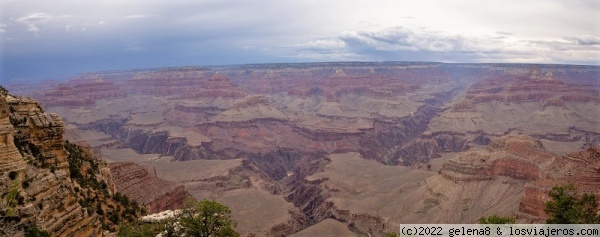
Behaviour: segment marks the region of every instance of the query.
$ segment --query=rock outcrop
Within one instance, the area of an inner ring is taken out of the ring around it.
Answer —
[[[499,176],[508,177],[512,179],[527,181],[523,191],[517,215],[524,222],[539,222],[548,217],[544,210],[544,203],[550,199],[548,193],[554,186],[572,184],[581,192],[599,195],[600,191],[599,187],[600,181],[600,147],[592,147],[580,152],[563,156],[558,156],[547,152],[539,141],[529,137],[509,135],[492,141],[486,149],[480,149],[466,152],[445,163],[439,173],[442,177],[455,182],[474,182],[494,179]]]
[[[82,233],[92,236],[101,236],[100,219],[93,213],[89,213],[79,204],[75,191],[75,186],[70,179],[66,152],[63,147],[62,132],[62,122],[55,114],[51,117],[46,115],[36,101],[25,98],[19,98],[5,93],[0,99],[4,101],[2,111],[11,110],[10,115],[2,118],[4,142],[2,152],[8,156],[1,156],[2,163],[9,164],[3,167],[0,181],[2,185],[4,206],[3,210],[5,218],[13,218],[25,223],[38,223],[41,228],[59,236],[64,236]],[[18,201],[9,201],[11,193],[16,193]]]
[[[191,92],[186,93],[185,96],[187,98],[239,98],[244,96],[246,94],[239,87],[228,78],[222,75],[217,72],[203,83],[198,90]]]
[[[102,171],[106,167],[100,162],[94,161],[89,153],[85,153],[79,148],[69,151],[64,148],[75,146],[63,142],[63,122],[57,114],[45,114],[37,102],[31,99],[13,96],[2,90],[0,94],[0,223],[7,227],[0,234],[17,234],[23,226],[36,225],[41,229],[49,232],[54,236],[102,236],[105,231],[114,231],[118,224],[108,219],[108,212],[121,215],[115,208],[130,209],[108,197],[116,192],[111,177]],[[123,214],[124,218],[130,214]]]
[[[124,86],[129,92],[137,94],[156,95],[166,96],[177,95],[181,95],[198,90],[209,76],[213,74],[210,70],[204,68],[192,67],[182,67],[180,68],[167,68],[154,71],[141,71],[137,72],[128,80],[124,82]]]
[[[536,143],[530,138],[522,136],[517,136],[509,135],[509,136],[494,140],[490,145],[488,149],[480,149],[472,150],[451,160],[444,164],[440,172],[442,176],[450,180],[457,181],[465,181],[486,180],[490,179],[494,176],[506,176],[514,179],[527,180],[535,180],[545,177],[540,166],[553,157],[544,151],[540,143]]]
[[[89,75],[77,78],[66,84],[61,84],[53,91],[45,93],[43,100],[45,106],[86,106],[93,105],[97,100],[104,99],[114,99],[123,98],[126,96],[126,92],[120,87],[98,75]]]
[[[157,178],[155,173],[152,173],[147,169],[132,162],[123,162],[119,163],[109,163],[110,170],[119,191],[134,200],[148,207],[150,213],[155,213],[167,210],[172,210],[180,208],[184,200],[191,196],[182,185],[178,185],[173,182],[168,181]]]
[[[329,160],[326,164],[319,167],[314,175],[294,177],[287,199],[295,205],[303,214],[312,218],[299,218],[300,223],[290,223],[280,228],[283,234],[299,226],[316,224],[325,219],[331,218],[343,223],[351,230],[356,233],[376,235],[382,235],[401,223],[476,223],[480,217],[495,214],[506,216],[516,216],[519,223],[542,223],[547,216],[544,210],[544,203],[549,200],[548,192],[553,186],[573,183],[580,191],[598,195],[600,191],[598,187],[599,176],[597,160],[600,155],[600,148],[591,148],[581,152],[564,156],[557,156],[546,151],[540,141],[523,135],[510,135],[492,140],[487,146],[479,147],[458,153],[454,157],[442,163],[432,162],[428,168],[416,166],[408,167],[386,167],[376,163],[362,160],[358,153],[333,154],[328,156]],[[375,181],[379,185],[369,185]]]
[[[18,171],[24,169],[26,164],[14,143],[15,129],[11,122],[10,118],[11,114],[9,105],[7,99],[8,94],[4,94],[0,100],[0,145],[2,149],[0,149],[0,157],[3,157],[0,160],[0,172],[5,173],[12,171]],[[23,119],[18,122],[22,123]]]
[[[519,103],[535,101],[558,100],[584,102],[600,102],[599,91],[597,89],[582,85],[569,85],[553,77],[551,72],[543,73],[537,70],[532,70],[529,75],[506,78],[497,78],[491,79],[473,86],[468,90],[465,98],[477,103],[495,101],[499,101],[507,103]]]
[[[576,153],[566,155],[560,158],[556,158],[548,165],[544,171],[548,173],[546,176],[535,180],[526,187],[519,209],[521,213],[525,214],[529,221],[534,221],[547,218],[549,216],[544,211],[544,203],[550,199],[548,193],[554,186],[571,184],[575,186],[579,192],[594,194],[597,198],[600,193],[599,185],[600,183],[600,147],[592,147]]]
[[[553,141],[567,140],[587,143],[592,146],[600,144],[596,142],[588,143],[598,139],[600,121],[598,116],[600,101],[600,89],[591,82],[583,79],[598,72],[592,69],[580,80],[571,77],[570,71],[580,71],[575,68],[558,70],[551,67],[540,68],[514,67],[507,67],[498,74],[493,74],[488,78],[475,83],[468,88],[464,95],[449,103],[443,112],[429,124],[429,131],[436,132],[481,133],[489,139],[512,133],[524,134]]]

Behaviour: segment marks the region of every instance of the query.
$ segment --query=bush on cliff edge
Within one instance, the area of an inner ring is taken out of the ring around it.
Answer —
[[[549,193],[551,200],[545,203],[545,212],[551,216],[546,221],[547,224],[596,224],[600,223],[600,218],[598,206],[599,206],[596,196],[593,194],[588,194],[578,195],[577,189],[574,185],[570,184],[565,186],[555,186]]]

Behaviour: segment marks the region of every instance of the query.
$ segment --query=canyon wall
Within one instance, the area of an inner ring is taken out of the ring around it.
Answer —
[[[42,109],[36,101],[27,98],[15,97],[2,90],[0,97],[1,123],[0,165],[0,173],[1,197],[0,206],[3,225],[9,226],[18,223],[36,223],[40,228],[58,236],[72,236],[76,234],[90,236],[101,236],[103,231],[101,227],[102,219],[95,212],[91,212],[80,204],[81,200],[77,192],[81,190],[78,184],[71,180],[66,151],[63,147],[63,124],[60,118],[55,114],[44,114]]]
[[[268,236],[289,235],[328,219],[334,219],[356,233],[382,235],[400,222],[474,222],[485,214],[517,215],[522,222],[538,222],[544,218],[543,205],[548,190],[562,180],[576,182],[581,189],[595,192],[596,172],[581,165],[591,163],[571,153],[600,145],[598,66],[495,64],[460,64],[387,62],[382,63],[331,63],[277,64],[171,68],[91,74],[51,88],[47,93],[38,93],[40,100],[51,105],[49,110],[61,114],[74,139],[87,139],[97,150],[110,151],[132,148],[131,157],[106,157],[135,162],[112,164],[121,190],[155,210],[177,207],[172,203],[184,197],[182,183],[195,197],[239,200],[227,195],[267,193],[277,200],[282,198],[294,208],[283,207],[282,216],[275,225],[258,228]],[[148,163],[168,174],[170,169],[187,169],[191,177],[212,169],[201,165],[205,161],[227,164],[241,162],[225,174],[189,179],[169,177],[169,181],[136,164]],[[343,170],[341,163],[347,155],[353,163],[364,165],[353,170]],[[31,118],[33,122],[43,125],[53,120],[52,116]],[[71,98],[94,100],[83,104],[67,103]],[[16,165],[20,161],[7,159],[4,166]],[[188,164],[195,169],[182,168],[178,163]],[[386,176],[393,177],[403,182],[393,182]],[[159,185],[167,185],[167,190],[158,190]],[[48,162],[63,162],[49,157]],[[455,218],[446,213],[459,213]],[[456,158],[446,157],[457,152]],[[403,217],[393,213],[406,213]]]
[[[180,208],[186,198],[191,197],[184,187],[168,181],[157,178],[155,173],[152,173],[147,169],[132,162],[122,162],[118,163],[110,163],[109,165],[111,174],[119,192],[120,192],[141,204],[145,205],[150,213],[155,213],[167,210],[172,210]]]

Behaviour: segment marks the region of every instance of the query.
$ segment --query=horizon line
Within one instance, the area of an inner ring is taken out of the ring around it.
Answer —
[[[313,64],[317,67],[317,64],[350,64],[354,63],[363,64],[437,64],[464,65],[477,65],[516,66],[520,65],[527,66],[544,66],[559,67],[563,66],[578,67],[600,67],[600,64],[578,64],[556,63],[533,63],[489,62],[482,63],[480,62],[449,62],[427,61],[349,61],[318,61],[296,62],[252,63],[222,64],[194,65],[167,66],[163,67],[150,67],[119,69],[114,69],[96,70],[59,74],[55,74],[44,76],[18,77],[7,79],[6,84],[10,85],[11,84],[20,81],[18,84],[29,84],[20,80],[35,80],[32,83],[44,81],[52,81],[61,80],[56,77],[69,77],[88,74],[105,73],[134,72],[159,70],[164,69],[192,68],[212,70],[222,68],[228,68],[248,66],[255,67],[274,65],[309,65]]]

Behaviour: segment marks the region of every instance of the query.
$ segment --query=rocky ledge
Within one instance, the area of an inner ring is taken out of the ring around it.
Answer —
[[[544,203],[550,199],[548,193],[554,186],[572,184],[580,191],[597,195],[600,194],[600,147],[591,147],[582,151],[561,156],[547,152],[540,141],[527,136],[509,135],[492,141],[489,146],[484,149],[480,149],[468,151],[445,163],[439,171],[440,176],[457,183],[473,182],[496,179],[501,176],[517,180],[527,181],[524,188],[517,215],[522,222],[539,222],[548,217],[544,210]]]
[[[63,140],[63,122],[57,114],[46,114],[37,101],[27,98],[13,96],[0,87],[0,227],[0,235],[21,235],[24,227],[33,225],[56,236],[104,236],[115,230],[122,221],[131,221],[142,212],[139,206],[124,202],[119,196],[112,178],[105,163],[95,158],[91,149],[83,144],[71,144]]]
[[[145,168],[132,162],[109,163],[110,170],[119,191],[140,203],[148,207],[150,213],[155,213],[167,210],[179,209],[185,198],[191,197],[184,186],[175,183],[157,178],[156,173],[152,172]]]

